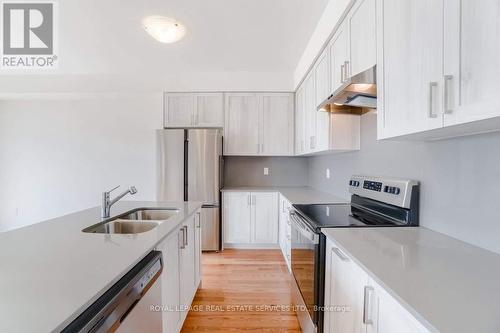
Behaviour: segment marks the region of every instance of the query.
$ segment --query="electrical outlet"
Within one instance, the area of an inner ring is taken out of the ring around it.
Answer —
[[[329,179],[330,179],[330,170],[328,167],[326,170],[326,178]]]
[[[265,176],[269,175],[269,168],[265,167],[264,170],[264,175],[267,175]]]

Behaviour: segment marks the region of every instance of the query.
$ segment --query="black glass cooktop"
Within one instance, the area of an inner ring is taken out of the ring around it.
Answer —
[[[313,205],[293,205],[297,212],[317,233],[322,228],[362,227],[379,226],[394,226],[395,222],[388,221],[379,217],[375,218],[361,214],[357,214],[356,209],[354,209],[354,213],[357,216],[353,216],[353,212],[350,204],[317,204]]]

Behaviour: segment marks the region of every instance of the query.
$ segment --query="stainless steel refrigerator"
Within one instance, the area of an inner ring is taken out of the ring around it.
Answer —
[[[222,129],[164,129],[157,131],[158,167],[158,190],[157,197],[159,201],[197,201],[203,203],[201,218],[202,236],[202,251],[219,251],[221,246],[220,197],[220,190],[223,178]]]

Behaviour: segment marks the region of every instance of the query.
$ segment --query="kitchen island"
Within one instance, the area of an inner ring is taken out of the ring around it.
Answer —
[[[107,234],[85,233],[82,230],[101,221],[100,206],[0,234],[0,332],[43,332],[60,331],[73,320],[170,234],[177,230],[179,225],[196,214],[201,207],[200,203],[192,202],[178,203],[142,202],[123,202],[116,203],[111,212],[111,216],[116,216],[138,208],[178,208],[178,214],[163,222],[150,231],[138,234]],[[168,269],[167,262],[164,269]]]

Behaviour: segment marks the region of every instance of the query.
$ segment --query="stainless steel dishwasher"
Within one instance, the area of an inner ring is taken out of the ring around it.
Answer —
[[[163,267],[162,253],[158,251],[152,251],[91,305],[61,332],[68,333],[72,332],[93,333],[116,332],[124,333],[133,332],[146,332],[151,333],[162,332],[161,289],[159,277]]]

